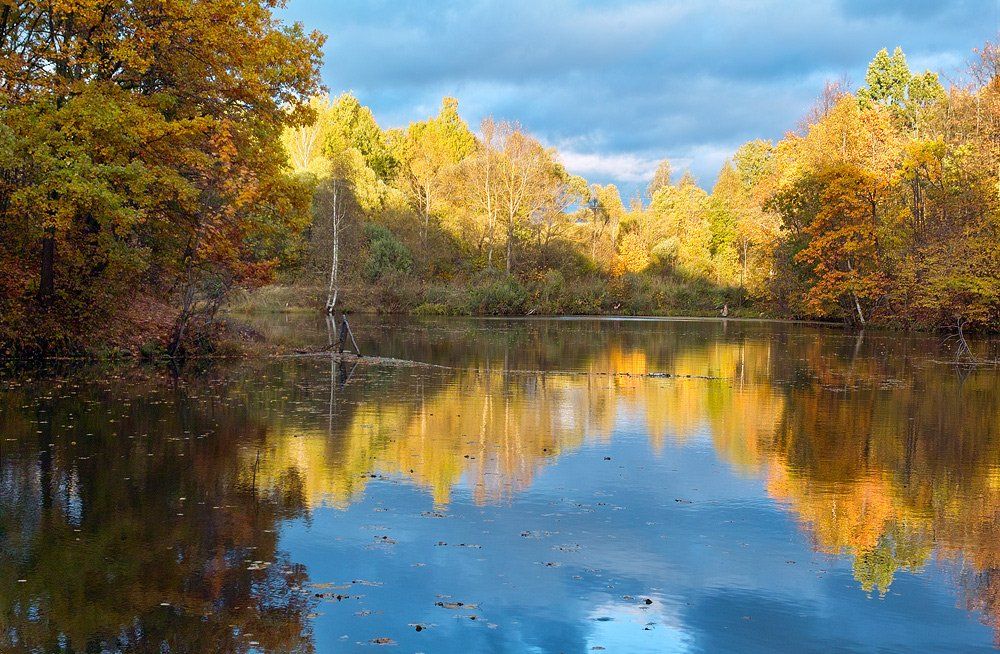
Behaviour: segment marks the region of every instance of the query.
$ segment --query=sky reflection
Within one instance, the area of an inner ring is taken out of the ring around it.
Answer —
[[[446,368],[360,367],[346,374],[324,358],[249,361],[178,379],[145,373],[7,383],[0,406],[0,649],[18,653],[63,643],[64,651],[180,651],[285,652],[365,651],[392,642],[404,651],[673,652],[750,651],[993,651],[998,610],[1000,554],[1000,377],[993,370],[958,376],[929,362],[942,356],[937,340],[872,333],[859,337],[813,327],[743,323],[564,321],[359,323],[366,350],[432,362]],[[307,324],[292,332],[311,339]]]

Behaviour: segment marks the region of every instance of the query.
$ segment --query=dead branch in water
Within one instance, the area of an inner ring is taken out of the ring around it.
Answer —
[[[340,353],[328,346],[317,350],[300,350],[290,355],[276,355],[280,358],[332,357],[335,361],[352,361],[358,364],[386,366],[429,368],[448,370],[488,371],[481,368],[442,365],[412,360],[387,357],[358,356],[350,353]],[[621,378],[688,379],[720,380],[728,378],[722,377],[662,372],[649,372],[645,373],[555,370],[517,369],[491,370],[505,374],[575,376],[600,376]]]
[[[945,342],[954,341],[957,345],[954,359],[951,364],[962,367],[991,366],[996,366],[1000,365],[1000,359],[985,359],[976,355],[969,344],[964,333],[965,321],[961,316],[957,318],[955,332],[945,338]]]

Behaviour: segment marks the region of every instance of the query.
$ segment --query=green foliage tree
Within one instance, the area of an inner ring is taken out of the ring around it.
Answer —
[[[368,241],[367,250],[363,271],[365,279],[372,283],[376,282],[387,276],[409,272],[412,266],[412,256],[404,244],[400,242],[392,232],[385,227],[369,223],[365,228],[365,234]]]
[[[858,100],[864,109],[875,104],[893,108],[908,127],[919,131],[921,113],[934,103],[943,99],[945,95],[937,74],[929,71],[919,74],[912,73],[901,48],[897,47],[890,56],[885,48],[880,50],[869,65],[865,78],[867,86],[858,90]]]
[[[377,123],[370,109],[362,105],[352,94],[344,93],[331,105],[327,119],[325,146],[327,156],[334,157],[341,153],[353,150],[359,152],[365,165],[384,183],[392,180],[399,165],[398,160],[390,147],[386,136]]]

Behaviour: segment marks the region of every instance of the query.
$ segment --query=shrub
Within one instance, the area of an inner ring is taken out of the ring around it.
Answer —
[[[422,295],[420,282],[405,272],[389,268],[380,279],[369,288],[372,307],[378,314],[390,314],[409,313],[421,300]]]
[[[543,313],[552,314],[557,314],[562,312],[564,304],[564,298],[566,294],[566,281],[564,276],[559,270],[549,269],[545,274],[539,285],[537,293],[537,303],[538,307]]]
[[[373,283],[392,273],[408,273],[412,268],[413,260],[410,252],[402,242],[398,240],[394,234],[384,227],[368,223],[365,227],[365,233],[368,240],[367,252],[362,272],[365,279]]]
[[[425,302],[415,308],[412,312],[413,315],[418,316],[439,316],[448,315],[449,312],[447,307],[441,303]]]
[[[513,277],[505,276],[493,282],[470,289],[467,308],[470,313],[481,315],[518,315],[523,313],[528,299],[528,291]]]

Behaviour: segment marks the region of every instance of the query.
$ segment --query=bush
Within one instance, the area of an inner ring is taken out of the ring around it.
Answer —
[[[557,314],[562,312],[564,307],[566,291],[566,279],[560,270],[550,269],[545,274],[538,287],[536,305],[541,312],[547,314]]]
[[[513,277],[506,276],[482,286],[476,286],[470,289],[468,302],[466,307],[469,313],[480,315],[519,315],[524,313],[529,294],[523,286]]]
[[[410,313],[422,300],[422,294],[421,283],[405,272],[389,269],[379,280],[369,288],[371,307],[378,314],[401,314]]]
[[[368,223],[365,227],[365,233],[368,240],[367,250],[362,272],[365,279],[372,283],[376,282],[391,273],[409,273],[414,263],[410,252],[402,242],[398,240],[394,234],[384,227]]]
[[[439,303],[425,302],[415,308],[412,312],[413,315],[418,316],[441,316],[448,315],[449,312],[447,307],[443,304]]]

